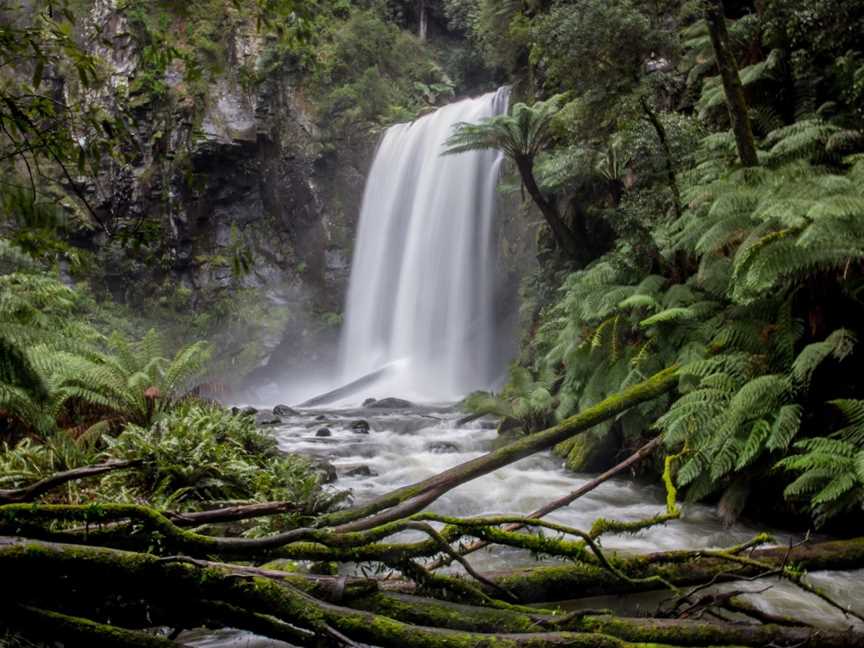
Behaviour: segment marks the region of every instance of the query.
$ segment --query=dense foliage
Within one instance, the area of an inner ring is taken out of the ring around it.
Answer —
[[[729,127],[726,92],[717,75],[708,29],[695,3],[602,3],[585,0],[525,9],[510,22],[529,21],[531,61],[540,94],[568,91],[571,102],[560,111],[557,138],[547,144],[537,166],[547,201],[579,203],[583,217],[608,222],[616,233],[610,252],[595,249],[594,260],[568,273],[568,261],[541,269],[528,293],[525,346],[510,386],[496,399],[476,395],[468,404],[514,417],[528,430],[542,428],[552,417],[560,420],[663,367],[680,365],[680,396],[644,406],[558,449],[573,469],[596,469],[658,429],[676,460],[678,483],[690,499],[720,498],[721,510],[731,521],[747,506],[769,505],[783,490],[791,505],[809,509],[819,524],[863,505],[856,400],[861,397],[859,339],[864,311],[861,299],[864,134],[860,131],[860,45],[842,36],[829,44],[818,26],[842,16],[851,25],[863,17],[853,3],[766,3],[729,21],[730,49],[736,55],[757,141],[758,167],[742,169]],[[566,275],[555,297],[535,287],[555,285]],[[668,38],[672,24],[679,30],[678,44]],[[580,65],[581,60],[594,57],[598,65]]]

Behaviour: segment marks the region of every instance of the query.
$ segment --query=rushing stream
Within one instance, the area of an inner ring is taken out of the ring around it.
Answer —
[[[413,483],[493,449],[498,435],[490,422],[478,421],[457,427],[461,413],[449,407],[425,407],[394,411],[369,409],[313,410],[288,420],[275,431],[282,450],[323,457],[334,465],[339,476],[333,488],[351,489],[357,504],[398,487]],[[524,460],[452,490],[429,508],[435,512],[463,516],[499,513],[525,514],[577,488],[594,476],[566,472],[560,460],[546,453]],[[629,552],[724,547],[745,541],[764,529],[742,524],[726,530],[711,507],[686,504],[683,519],[634,534],[604,538],[603,547]],[[549,515],[547,519],[585,530],[599,517],[633,521],[656,515],[664,510],[664,491],[657,485],[620,478],[608,481],[568,507]],[[750,599],[768,612],[795,617],[809,623],[837,629],[852,624],[840,612],[786,583],[770,579],[752,582],[725,584],[716,589],[769,590]],[[822,572],[811,576],[813,583],[864,612],[864,572]],[[500,547],[471,554],[470,563],[481,572],[536,565],[536,560],[526,551]],[[580,605],[614,608],[632,614],[654,609],[666,595],[651,594],[624,598],[616,597],[580,601]],[[227,631],[186,639],[197,646],[236,648],[285,645]],[[357,434],[350,425],[360,419],[371,425],[369,434]],[[785,544],[794,539],[784,534],[774,534],[777,541]],[[316,432],[326,427],[332,435],[318,438]]]

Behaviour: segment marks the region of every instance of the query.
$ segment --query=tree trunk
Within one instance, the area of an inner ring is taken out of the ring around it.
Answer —
[[[537,184],[533,171],[533,159],[525,156],[519,156],[514,159],[524,187],[540,210],[551,230],[557,246],[565,252],[568,256],[581,265],[586,261],[585,242],[580,243],[564,222],[554,204],[545,197]]]
[[[426,4],[426,0],[418,0],[418,35],[421,41],[425,42],[427,40],[428,26],[428,13]]]
[[[641,97],[640,99],[643,110],[646,114],[647,118],[654,128],[664,154],[667,178],[673,197],[673,206],[676,218],[680,218],[682,215],[681,196],[677,181],[672,153],[665,128],[655,112],[651,107],[645,97]]]
[[[705,18],[708,26],[717,64],[723,83],[730,118],[741,162],[746,167],[759,166],[748,109],[736,61],[730,47],[730,41],[726,25],[725,13],[722,0],[705,0]]]

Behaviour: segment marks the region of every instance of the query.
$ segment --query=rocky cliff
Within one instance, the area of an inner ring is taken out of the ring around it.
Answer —
[[[254,303],[253,313],[239,313],[239,325],[227,332],[211,321],[205,325],[225,347],[225,356],[245,369],[266,366],[274,349],[278,349],[280,367],[316,359],[333,347],[349,270],[350,244],[375,135],[371,133],[336,153],[324,145],[303,77],[289,55],[260,73],[262,58],[270,56],[267,32],[236,15],[221,34],[220,56],[204,78],[190,80],[189,60],[172,51],[161,68],[148,59],[155,38],[143,32],[147,25],[118,0],[95,0],[81,23],[82,39],[103,62],[105,82],[89,98],[130,126],[124,161],[109,160],[86,186],[89,204],[114,226],[114,235],[81,233],[97,258],[98,269],[93,278],[117,300],[146,309],[151,304],[184,313],[204,313],[225,302]],[[182,40],[187,26],[172,24],[167,32]],[[250,71],[258,71],[258,78],[249,80]],[[65,91],[77,92],[73,83]],[[254,335],[243,324],[254,326]]]

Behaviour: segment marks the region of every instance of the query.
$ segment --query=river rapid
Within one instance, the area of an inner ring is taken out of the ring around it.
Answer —
[[[481,420],[459,425],[464,414],[446,405],[394,410],[363,408],[306,411],[272,429],[282,450],[322,457],[335,467],[338,477],[331,487],[341,490],[351,489],[355,503],[361,503],[396,488],[419,481],[491,450],[499,442],[493,421]],[[546,452],[526,459],[454,489],[432,505],[429,510],[449,515],[526,514],[590,481],[593,475],[570,473],[563,468],[562,461]],[[726,547],[752,539],[758,532],[770,531],[778,543],[797,542],[801,537],[760,527],[753,521],[725,528],[712,507],[686,504],[682,519],[633,534],[604,537],[601,545],[607,549],[628,552]],[[611,479],[567,507],[549,515],[546,519],[587,530],[598,517],[627,521],[641,520],[664,512],[665,493],[661,486],[624,477]],[[816,626],[839,629],[853,625],[853,620],[822,601],[785,582],[771,579],[717,586],[717,590],[767,591],[747,597],[764,611],[799,619]],[[852,572],[822,572],[809,575],[812,583],[864,614],[864,571]],[[285,645],[234,631],[189,633],[182,638],[190,645],[213,648],[256,648]],[[470,555],[470,563],[480,572],[524,567],[539,564],[527,551],[497,547]],[[578,602],[593,608],[609,607],[631,615],[653,610],[666,594],[653,594],[627,597],[607,597]],[[361,420],[369,423],[369,434],[356,433],[351,424]],[[330,431],[330,436],[316,436],[323,427]]]

